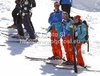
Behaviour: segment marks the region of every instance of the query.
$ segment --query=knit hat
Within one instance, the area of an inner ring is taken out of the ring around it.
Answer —
[[[59,2],[55,1],[57,2],[54,2],[54,6],[59,5],[60,5]]]
[[[80,15],[79,15],[77,15],[73,18],[78,18],[80,21],[81,17]]]

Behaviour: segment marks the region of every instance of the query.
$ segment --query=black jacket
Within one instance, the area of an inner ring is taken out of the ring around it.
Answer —
[[[19,12],[21,16],[24,16],[28,14],[29,15],[30,15],[32,7],[35,7],[36,5],[35,0],[20,0],[20,4],[21,2],[20,7],[20,11]]]

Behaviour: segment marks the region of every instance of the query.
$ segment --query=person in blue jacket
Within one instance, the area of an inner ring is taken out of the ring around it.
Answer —
[[[85,41],[86,31],[87,33],[86,25],[83,23],[82,22],[80,18],[82,17],[80,15],[76,15],[74,18],[74,20],[68,23],[68,26],[67,24],[66,28],[69,32],[70,30],[69,26],[73,26],[74,38],[74,42],[77,44],[75,45],[77,52],[77,56],[76,54],[77,60],[77,64],[83,66],[84,68],[85,64],[81,53],[81,47],[84,41]],[[73,57],[73,55],[72,46],[70,42],[70,53],[71,57],[70,55],[71,58],[70,58],[72,62],[74,62]]]
[[[73,0],[60,0],[61,9],[64,11],[66,11],[69,15],[70,18],[70,12]]]
[[[57,2],[54,2],[54,9],[55,7],[54,12],[51,13],[48,21],[50,25],[47,30],[49,32],[50,30],[51,34],[51,44],[53,55],[53,56],[48,59],[58,58],[56,57],[61,58],[62,58],[62,52],[60,42],[60,35],[61,29],[62,15],[62,11],[59,10],[59,2],[55,1]]]
[[[68,13],[67,12],[63,12],[62,15],[63,20],[62,21],[61,33],[63,41],[63,45],[66,53],[67,62],[66,60],[63,64],[68,64],[66,63],[70,61],[70,55],[69,44],[71,36],[70,38],[70,32],[67,30],[66,29],[67,24],[71,21],[73,21],[68,17]]]

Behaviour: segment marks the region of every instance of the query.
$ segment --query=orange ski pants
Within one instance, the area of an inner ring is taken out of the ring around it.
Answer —
[[[63,37],[63,44],[66,54],[67,61],[68,60],[70,60],[70,52],[69,48],[70,36],[65,36],[67,37]]]
[[[51,44],[53,55],[56,56],[62,57],[62,52],[60,43],[60,39],[58,38],[57,37],[57,33],[54,27],[52,30],[51,28]]]
[[[76,54],[77,62],[78,65],[83,65],[84,68],[85,64],[81,53],[81,47],[83,43],[84,42],[78,42],[75,47],[77,51],[77,56]],[[74,62],[73,55],[72,44],[70,42],[69,46],[70,50],[70,59],[73,63]]]

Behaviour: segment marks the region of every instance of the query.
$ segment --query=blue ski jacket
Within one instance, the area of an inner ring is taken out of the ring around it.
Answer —
[[[64,37],[68,35],[66,34],[70,34],[70,31],[66,30],[66,27],[69,22],[73,20],[70,19],[69,18],[65,19],[63,22],[62,20],[61,32],[61,36]]]
[[[51,25],[51,23],[61,22],[62,20],[62,11],[58,10],[53,10],[55,11],[51,13],[48,21]]]
[[[61,0],[61,4],[67,4],[72,5],[73,0]]]
[[[77,26],[78,39],[81,41],[85,41],[86,31],[87,33],[86,25],[83,23],[82,23]],[[73,32],[75,32],[75,28],[76,29],[74,24],[73,24],[70,22],[69,22],[66,27],[66,30],[70,31],[70,30],[69,26],[73,26]]]
[[[51,13],[48,21],[50,25],[47,30],[48,33],[52,27],[56,27],[55,28],[57,32],[57,38],[60,38],[61,27],[62,17],[62,11],[58,10],[53,10],[55,11]]]

